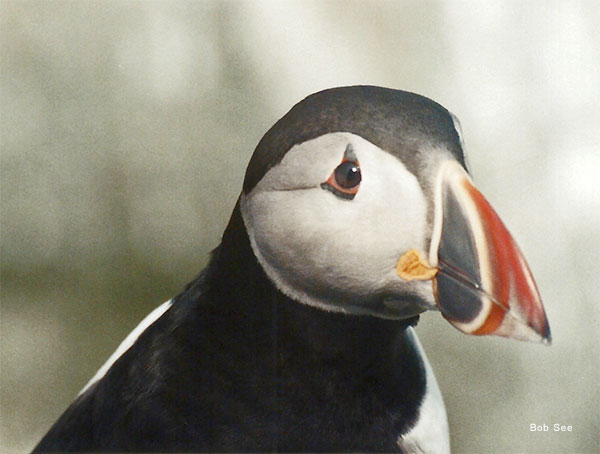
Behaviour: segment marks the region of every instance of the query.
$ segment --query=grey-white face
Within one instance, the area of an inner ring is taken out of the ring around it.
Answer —
[[[408,249],[418,249],[424,257],[428,256],[432,228],[428,214],[432,208],[416,176],[408,170],[399,159],[359,136],[344,132],[327,134],[294,146],[275,167],[271,168],[249,194],[241,195],[241,210],[254,252],[267,275],[284,294],[298,301],[328,310],[362,314],[372,314],[388,318],[405,318],[435,307],[431,281],[404,281],[396,272],[397,261]],[[360,184],[347,190],[355,193],[351,199],[325,186],[343,160],[355,161],[360,170]],[[448,161],[446,153],[429,153],[431,161]],[[437,162],[423,164],[431,169],[433,181]]]

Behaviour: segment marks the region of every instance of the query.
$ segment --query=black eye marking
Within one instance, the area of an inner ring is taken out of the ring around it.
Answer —
[[[358,164],[358,160],[354,152],[353,148],[351,144],[348,144],[345,150],[343,160],[342,162],[346,161],[350,161],[354,162]]]
[[[353,199],[357,193],[362,178],[359,163],[351,144],[348,144],[346,148],[342,162],[332,173],[325,183],[320,184],[322,188],[329,191],[341,198],[349,200]]]

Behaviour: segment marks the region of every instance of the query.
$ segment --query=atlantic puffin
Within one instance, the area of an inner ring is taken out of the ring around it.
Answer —
[[[414,329],[422,311],[438,311],[452,325],[466,334],[499,336],[550,343],[549,326],[534,279],[519,248],[496,213],[474,185],[467,171],[458,119],[438,103],[414,93],[372,86],[352,86],[324,90],[306,97],[273,125],[259,142],[247,166],[243,187],[219,246],[212,253],[208,266],[179,294],[153,311],[125,340],[42,439],[33,451],[176,451],[296,451],[366,451],[442,453],[450,452],[447,418],[440,390]]]

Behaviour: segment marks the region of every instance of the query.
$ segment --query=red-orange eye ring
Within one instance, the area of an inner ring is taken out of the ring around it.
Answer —
[[[322,188],[331,192],[337,196],[346,199],[353,199],[358,191],[362,177],[358,162],[350,160],[344,159],[340,165],[335,169],[327,180],[327,181],[321,184]]]

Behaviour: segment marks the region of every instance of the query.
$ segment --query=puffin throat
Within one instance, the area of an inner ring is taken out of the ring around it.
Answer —
[[[389,355],[399,336],[410,326],[416,325],[419,317],[415,316],[404,320],[385,319],[373,316],[354,315],[328,311],[296,301],[281,292],[266,274],[253,252],[238,201],[223,236],[221,245],[215,249],[204,278],[210,293],[215,300],[222,301],[221,310],[226,311],[235,322],[244,337],[270,337],[277,344],[277,350],[297,350],[301,346],[306,354],[321,355],[339,360],[345,359],[353,363],[370,362],[376,357]]]

